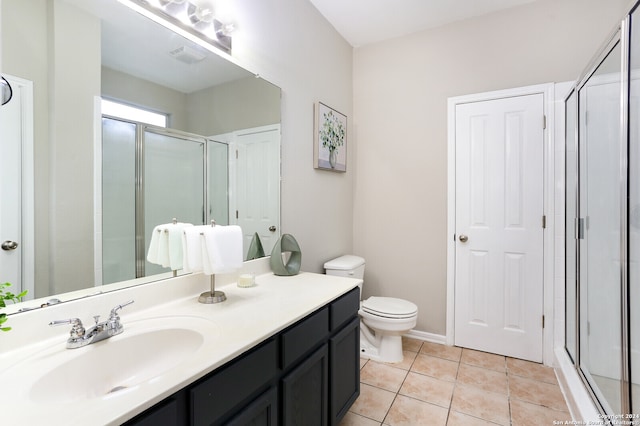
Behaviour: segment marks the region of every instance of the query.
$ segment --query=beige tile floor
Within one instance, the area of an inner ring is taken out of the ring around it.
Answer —
[[[535,363],[482,352],[404,338],[404,361],[398,364],[388,364],[361,359],[361,394],[339,426],[369,426],[378,425],[401,426],[432,426],[529,425],[533,426],[552,425],[557,421],[571,420],[565,401],[558,385],[553,369]]]

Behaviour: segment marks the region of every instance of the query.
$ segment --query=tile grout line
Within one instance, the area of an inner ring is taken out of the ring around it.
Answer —
[[[405,376],[396,393],[384,417],[382,422],[380,424],[381,426],[385,424],[385,420],[386,420],[390,412],[393,405],[400,394],[400,391],[406,380],[411,369],[417,358],[417,354],[409,366],[408,370],[405,370],[406,372]],[[420,348],[422,348],[422,344],[421,343]],[[406,351],[409,352],[413,352],[411,351]]]
[[[402,395],[407,398],[442,408],[447,408],[445,425],[449,422],[453,409],[453,401],[456,390],[465,383],[459,382],[460,376],[460,370],[463,365],[490,371],[499,371],[483,365],[470,364],[463,361],[464,348],[460,348],[460,356],[454,361],[449,355],[440,353],[437,355],[430,352],[423,352],[424,346],[424,342],[418,346],[417,351],[410,350],[406,350],[414,355],[412,361],[408,364],[406,369],[394,366],[393,364],[379,363],[385,365],[404,371],[404,376],[396,391],[392,392],[374,385],[369,385],[395,394],[379,425],[385,425],[394,404],[398,401],[398,397]],[[418,375],[429,377],[438,380],[448,381],[431,375],[413,371],[413,368],[417,360],[419,355],[429,356],[447,361],[452,361],[456,362],[456,373],[452,383],[454,384],[448,400],[448,408],[433,402],[424,401],[410,395],[404,395],[400,393],[408,378],[409,373],[414,373]],[[521,375],[511,371],[509,367],[509,357],[502,356],[503,362],[501,368],[503,368],[506,379],[506,393],[508,408],[508,417],[506,425],[513,425],[513,400],[511,389],[511,380],[516,377],[552,385],[543,379],[537,379],[524,373]],[[493,421],[465,413],[460,414],[471,417],[494,424],[498,424]],[[550,407],[532,402],[530,404],[536,405],[554,411],[563,412]],[[370,359],[366,359],[360,370],[369,364]],[[377,423],[378,421],[367,416],[358,414]]]
[[[511,399],[510,375],[510,374],[508,366],[507,359],[505,356],[505,369],[507,385],[507,399],[509,410],[509,425],[513,426],[513,413]]]

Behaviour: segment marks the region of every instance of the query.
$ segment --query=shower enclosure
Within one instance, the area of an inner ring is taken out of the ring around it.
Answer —
[[[637,308],[640,303],[640,16],[637,3],[565,99],[566,133],[565,181],[566,185],[565,286],[566,315],[565,348],[599,411],[606,416],[640,414],[640,316]],[[640,419],[622,417],[626,421],[636,422],[616,424],[639,424]]]
[[[152,230],[157,225],[170,222],[174,219],[196,225],[208,223],[215,218],[216,222],[225,225],[229,223],[228,182],[228,145],[199,135],[103,116],[102,124],[102,284],[106,284],[170,272],[168,268],[149,263],[146,259]]]

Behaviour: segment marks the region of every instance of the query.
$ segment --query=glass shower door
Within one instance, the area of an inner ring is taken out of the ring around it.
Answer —
[[[136,140],[136,124],[111,118],[103,117],[102,122],[102,269],[103,284],[118,282],[136,278],[135,227],[136,210],[135,203],[135,192],[136,170],[135,162]]]
[[[191,223],[195,225],[204,223],[205,189],[205,147],[204,140],[193,140],[185,136],[173,134],[156,129],[145,128],[144,133],[144,247],[148,249],[154,227],[161,224],[170,223],[174,217],[180,222]],[[145,276],[166,272],[171,270],[148,262],[145,254]]]
[[[620,194],[621,160],[620,130],[621,100],[620,44],[617,42],[579,91],[579,208],[583,238],[579,242],[580,352],[580,369],[595,395],[607,413],[621,413],[622,334],[621,329],[621,201]]]
[[[207,140],[208,173],[208,195],[209,217],[222,225],[229,225],[229,189],[228,145],[222,142]]]

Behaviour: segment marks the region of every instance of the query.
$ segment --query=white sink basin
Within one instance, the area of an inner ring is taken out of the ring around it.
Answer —
[[[163,375],[185,363],[200,350],[206,340],[217,334],[217,327],[211,322],[201,318],[184,316],[156,318],[129,322],[123,321],[125,329],[123,333],[100,342],[76,349],[66,349],[63,342],[55,348],[45,350],[15,365],[0,375],[0,382],[7,385],[27,375],[33,378],[29,383],[22,382],[23,394],[15,397],[26,398],[36,403],[65,403],[97,398],[109,398],[124,395],[136,389],[162,379]],[[34,376],[34,371],[41,372]]]

